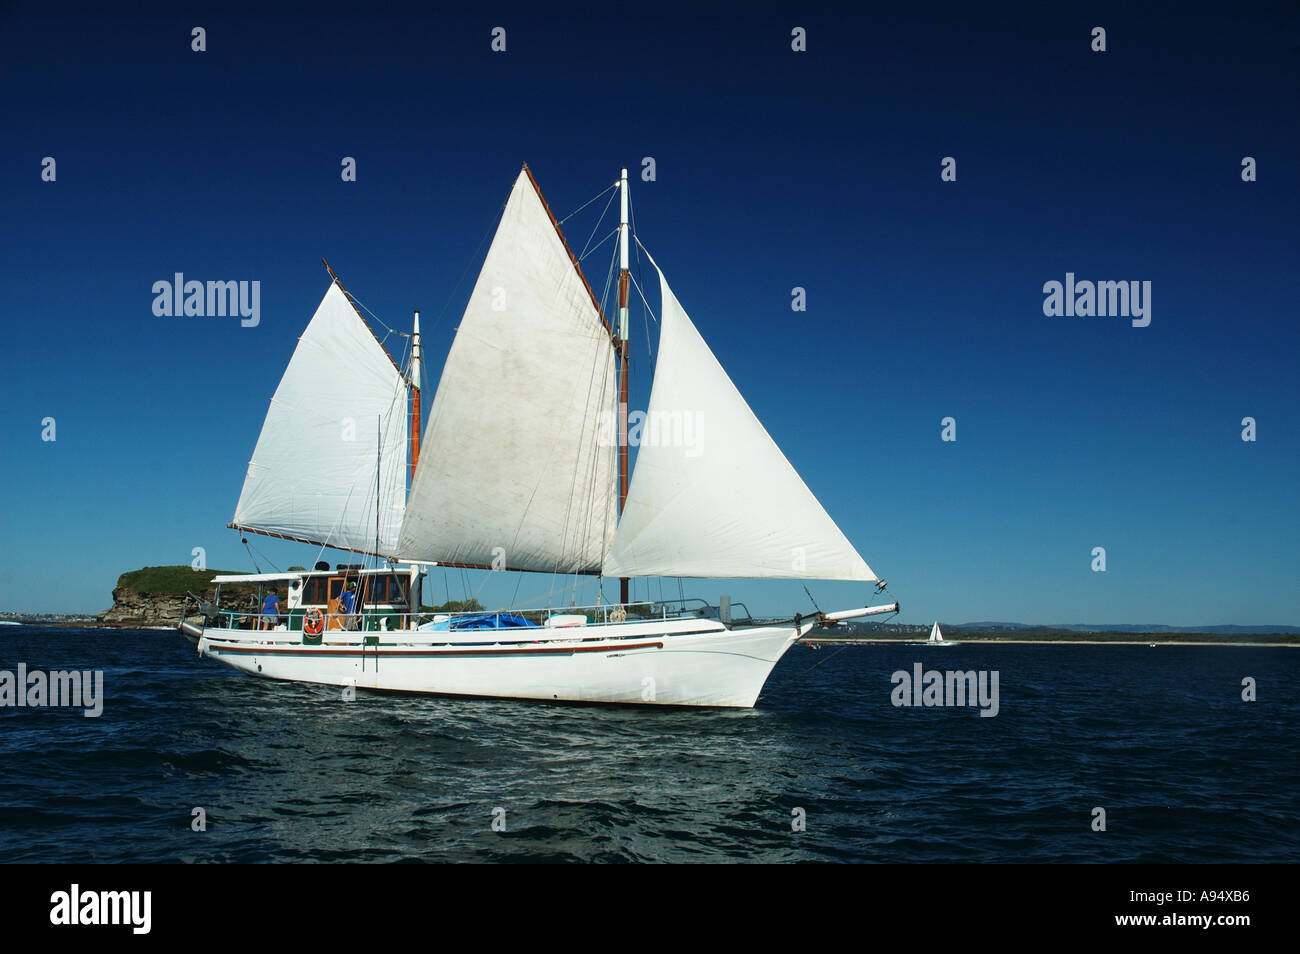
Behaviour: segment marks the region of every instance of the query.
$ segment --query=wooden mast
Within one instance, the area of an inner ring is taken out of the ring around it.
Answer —
[[[619,392],[619,501],[618,512],[621,520],[628,492],[628,445],[629,355],[628,288],[629,282],[628,203],[628,189],[627,168],[622,168],[620,182],[620,255],[618,349],[620,369]],[[629,603],[629,578],[620,578],[620,603]]]

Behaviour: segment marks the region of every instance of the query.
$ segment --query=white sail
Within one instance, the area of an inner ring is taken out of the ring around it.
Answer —
[[[674,296],[661,272],[661,328],[658,361],[626,505],[603,570],[607,576],[660,576],[833,579],[875,581],[875,575],[818,502],[753,413]]]
[[[337,283],[331,284],[300,340],[272,399],[246,475],[232,524],[237,527],[360,552],[374,552],[394,554],[404,509],[408,427],[406,381]]]
[[[943,638],[937,620],[933,625],[930,635],[929,640],[933,642],[942,641]]]
[[[429,417],[399,547],[404,559],[547,571],[597,571],[616,522],[617,440],[609,440],[617,404],[613,346],[600,314],[526,169],[517,179],[450,349]]]

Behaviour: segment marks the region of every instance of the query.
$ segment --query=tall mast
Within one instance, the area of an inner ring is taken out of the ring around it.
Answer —
[[[414,326],[412,339],[411,386],[410,390],[411,410],[410,459],[410,478],[413,482],[419,455],[421,420],[421,350],[419,318],[419,310],[414,311]]]
[[[629,262],[628,184],[627,168],[622,168],[620,183],[620,231],[619,316],[618,330],[620,375],[619,390],[619,514],[621,518],[626,501],[628,490],[628,441],[629,349],[628,345],[629,331],[628,307]],[[629,580],[625,577],[620,579],[620,603],[629,603]]]

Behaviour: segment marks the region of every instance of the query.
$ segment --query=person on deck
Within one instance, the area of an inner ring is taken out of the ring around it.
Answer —
[[[279,600],[274,590],[266,594],[263,603],[261,613],[261,630],[272,630],[277,624],[280,611]]]
[[[349,582],[341,595],[340,604],[344,617],[344,630],[355,630],[359,627],[356,613],[357,600],[354,582]]]

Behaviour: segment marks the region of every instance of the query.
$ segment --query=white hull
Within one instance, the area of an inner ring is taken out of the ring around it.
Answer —
[[[729,628],[707,619],[668,619],[557,629],[526,629],[448,632],[406,631],[363,634],[379,638],[378,645],[364,646],[361,632],[327,631],[320,645],[303,644],[301,632],[226,629],[182,624],[182,632],[197,644],[200,653],[241,671],[269,678],[341,686],[428,694],[587,702],[752,708],[774,665],[793,644],[815,626],[815,619],[779,625]]]

